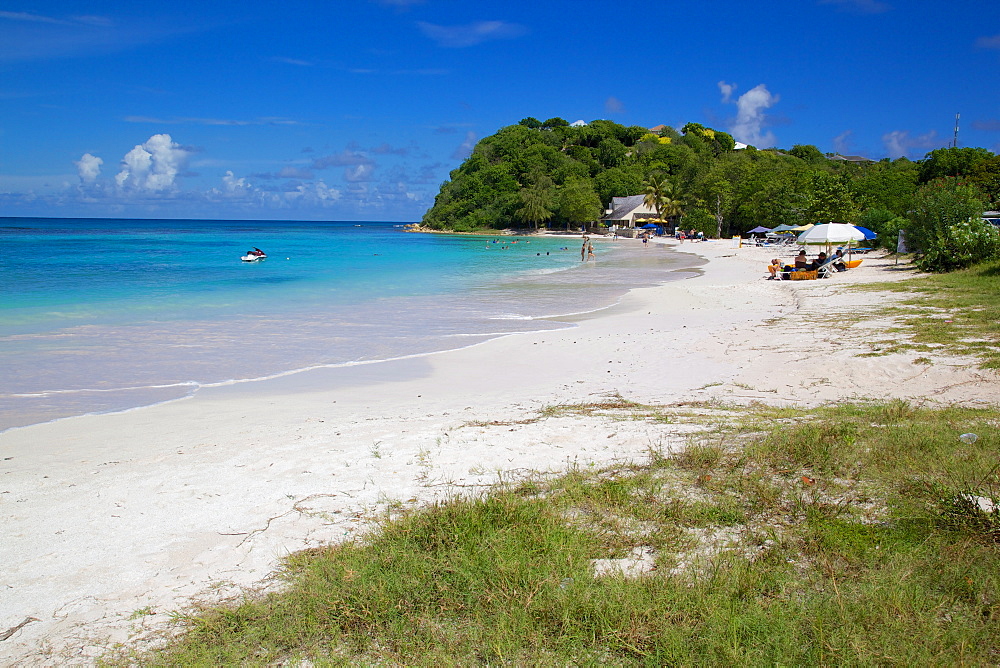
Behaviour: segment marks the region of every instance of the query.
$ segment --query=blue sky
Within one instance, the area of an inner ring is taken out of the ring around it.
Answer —
[[[759,147],[813,144],[825,152],[916,158],[951,141],[955,112],[961,112],[959,144],[1000,151],[1000,4],[994,0],[776,0],[760,4],[736,0],[496,3],[473,0],[341,0],[326,3],[284,2],[16,2],[0,4],[0,216],[91,216],[333,220],[417,220],[477,140],[523,118],[608,119],[628,125],[703,123]]]

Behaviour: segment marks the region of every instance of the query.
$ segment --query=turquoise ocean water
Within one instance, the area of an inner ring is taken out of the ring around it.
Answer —
[[[609,306],[630,288],[678,278],[670,253],[661,247],[642,248],[635,242],[594,239],[597,261],[580,263],[580,240],[554,237],[511,238],[404,233],[401,223],[291,222],[0,218],[0,430],[86,413],[116,411],[189,396],[200,387],[266,378],[308,368],[370,362],[467,346],[499,335],[569,326],[545,317],[589,312]],[[239,258],[254,245],[269,253],[265,262],[243,263]]]

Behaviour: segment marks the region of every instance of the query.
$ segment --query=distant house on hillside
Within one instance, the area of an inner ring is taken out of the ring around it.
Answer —
[[[868,163],[873,162],[873,160],[860,156],[846,156],[839,154],[834,154],[830,156],[830,160],[835,160],[854,163]]]
[[[572,123],[570,123],[570,127],[583,127],[588,125],[584,120],[580,119]]]
[[[660,124],[653,127],[648,128],[649,132],[654,134],[659,135],[661,131],[668,127],[664,124]]]
[[[655,210],[644,203],[644,194],[622,197],[612,197],[611,208],[601,220],[608,226],[629,228],[642,227],[642,220],[658,218]]]

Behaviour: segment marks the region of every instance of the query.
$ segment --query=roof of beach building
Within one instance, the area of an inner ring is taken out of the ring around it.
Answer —
[[[613,197],[611,204],[612,212],[604,217],[604,219],[611,220],[627,220],[632,213],[638,208],[642,207],[644,210],[639,214],[654,214],[654,211],[645,206],[644,201],[644,195],[639,195],[620,197]]]
[[[829,157],[832,160],[837,160],[849,162],[874,162],[871,159],[860,156],[850,155],[852,156],[846,156],[839,154],[835,154]]]
[[[581,119],[570,124],[571,127],[581,127],[589,125],[583,120]]]

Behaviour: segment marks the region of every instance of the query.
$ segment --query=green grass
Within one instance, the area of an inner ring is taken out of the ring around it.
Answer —
[[[907,342],[889,341],[876,343],[872,356],[905,350],[943,350],[954,354],[975,356],[980,359],[982,368],[1000,369],[1000,263],[992,262],[955,272],[890,283],[868,284],[857,289],[903,292],[908,294],[893,312],[901,316],[911,339]]]
[[[281,592],[178,616],[180,634],[162,650],[139,656],[122,651],[106,661],[155,665],[270,665],[307,659],[321,665],[943,665],[996,665],[1000,657],[1000,537],[981,513],[956,501],[963,494],[998,496],[999,412],[959,408],[929,409],[895,402],[796,410],[751,407],[740,412],[719,408],[714,428],[677,456],[653,456],[648,463],[590,471],[573,469],[554,479],[538,478],[505,485],[480,498],[452,500],[386,520],[364,539],[292,555],[282,575],[287,583]],[[624,557],[637,545],[656,549],[657,570],[641,578],[593,577],[590,559]],[[614,411],[634,412],[655,425],[668,409],[617,405]],[[977,433],[975,443],[960,442],[958,434]]]

